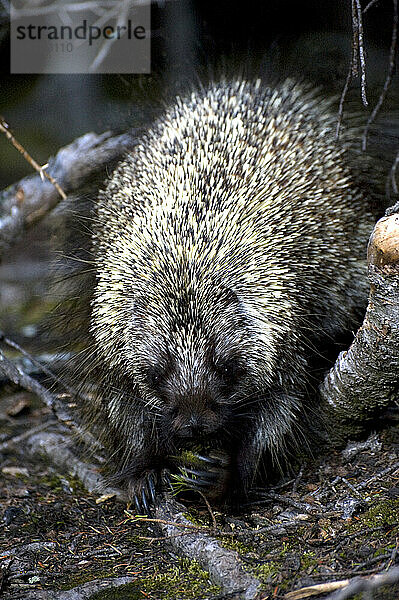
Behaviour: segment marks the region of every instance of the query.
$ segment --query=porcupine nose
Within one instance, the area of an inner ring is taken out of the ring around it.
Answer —
[[[218,427],[218,421],[216,413],[212,411],[193,411],[190,415],[184,415],[180,414],[175,418],[173,423],[176,434],[179,438],[187,440],[195,440],[214,433]]]
[[[186,439],[191,438],[189,439],[195,438],[194,439],[199,437],[203,434],[204,430],[204,424],[202,420],[199,415],[191,415],[187,422],[181,426],[178,432],[179,437]]]

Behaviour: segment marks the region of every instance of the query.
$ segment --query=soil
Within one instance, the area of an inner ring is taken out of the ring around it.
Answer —
[[[51,428],[54,419],[34,396],[4,384],[0,401],[0,428],[1,472],[0,487],[2,527],[0,533],[1,593],[5,600],[41,598],[39,590],[63,590],[77,587],[88,581],[129,576],[132,583],[113,592],[104,592],[95,598],[205,599],[224,596],[195,562],[177,557],[169,541],[162,539],[156,526],[134,518],[134,509],[111,498],[99,500],[99,495],[88,494],[80,483],[42,459],[32,460],[25,455],[23,441],[13,444],[14,437],[46,424]],[[213,510],[217,526],[215,534],[225,546],[237,551],[248,570],[262,581],[262,598],[283,598],[290,590],[315,584],[382,572],[399,561],[399,415],[392,410],[382,429],[365,440],[350,445],[343,451],[328,451],[302,465],[294,478],[282,480],[274,487],[257,490],[256,497],[234,514]],[[212,527],[212,520],[208,508],[199,500],[188,507],[187,515],[195,524]],[[380,598],[399,598],[399,587],[379,591]]]
[[[0,379],[0,596],[6,600],[41,600],[45,590],[79,590],[74,598],[171,599],[191,599],[230,598],[209,580],[209,576],[196,562],[178,556],[170,540],[165,540],[156,525],[136,518],[134,509],[119,502],[113,497],[106,499],[86,491],[81,483],[39,456],[32,458],[26,451],[26,439],[18,437],[37,428],[54,428],[54,419],[47,408],[34,396]],[[260,598],[283,599],[288,592],[302,587],[384,572],[399,561],[399,410],[393,410],[375,425],[377,432],[343,450],[332,451],[322,448],[304,463],[293,466],[293,475],[282,479],[278,484],[257,491],[247,504],[232,514],[212,508],[213,516],[201,498],[187,506],[187,517],[198,526],[213,527],[213,517],[218,525],[214,533],[222,545],[237,551],[246,568],[263,583]],[[37,234],[0,267],[0,319],[7,334],[33,352],[40,353],[47,350],[46,345],[38,346],[36,324],[49,308],[44,290],[48,264],[41,242],[45,235]],[[128,576],[129,584],[95,594],[89,583],[94,580],[107,582]],[[399,598],[399,586],[383,589],[373,596],[393,600]],[[16,358],[16,353],[7,349],[8,356]]]

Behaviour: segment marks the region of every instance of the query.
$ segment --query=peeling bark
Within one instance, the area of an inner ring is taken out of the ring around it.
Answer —
[[[339,443],[349,436],[360,433],[372,420],[379,411],[393,403],[397,397],[399,377],[399,213],[391,213],[378,221],[370,238],[368,250],[368,271],[370,283],[370,293],[367,311],[363,323],[348,350],[340,354],[334,366],[327,375],[320,387],[321,396],[327,407],[333,440]]]

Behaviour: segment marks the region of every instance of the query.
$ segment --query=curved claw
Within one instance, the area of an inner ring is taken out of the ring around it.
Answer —
[[[149,474],[148,479],[148,488],[151,498],[152,505],[153,504],[155,504],[156,498],[155,482],[154,478],[152,474]]]
[[[150,511],[149,510],[146,493],[144,486],[142,489],[142,499],[141,497],[143,507],[144,507],[146,515],[147,513],[148,515]]]
[[[228,458],[223,455],[219,454],[215,455],[216,454],[212,454],[209,456],[205,456],[197,454],[195,455],[197,459],[215,467],[216,468],[223,468],[227,466],[228,464]]]
[[[134,501],[139,515],[142,511],[142,508],[140,504],[140,502],[138,498],[137,494],[134,494]]]
[[[208,488],[211,482],[206,480],[200,479],[192,479],[192,478],[182,475],[178,477],[182,482],[186,483],[191,487],[201,487]]]
[[[180,470],[186,474],[190,474],[196,476],[194,477],[204,478],[215,479],[217,476],[217,474],[213,472],[209,471],[200,471],[196,470],[186,467]]]
[[[169,472],[163,472],[162,477],[163,484],[171,491],[173,492],[173,487]]]
[[[133,502],[139,515],[149,515],[151,512],[151,507],[155,504],[156,500],[157,487],[160,482],[158,475],[155,471],[149,471],[144,475],[137,479],[130,482],[130,491],[129,495],[132,502]]]
[[[195,457],[199,460],[210,464],[214,464],[215,462],[216,461],[212,458],[197,454],[195,454]]]

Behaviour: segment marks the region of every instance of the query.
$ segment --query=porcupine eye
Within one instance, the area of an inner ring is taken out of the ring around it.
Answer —
[[[147,372],[146,373],[146,380],[148,385],[152,388],[156,388],[161,384],[164,379],[165,374],[162,369],[159,368],[155,366],[148,368]]]
[[[241,364],[238,358],[234,357],[223,361],[218,361],[215,365],[215,369],[218,374],[226,385],[234,385],[245,374],[245,370]]]

